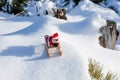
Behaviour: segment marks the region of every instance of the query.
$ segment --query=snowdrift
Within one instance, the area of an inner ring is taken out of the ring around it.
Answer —
[[[15,17],[10,19],[0,20],[0,45],[1,43],[0,50],[0,79],[3,80],[91,80],[89,75],[88,72],[88,58],[92,58],[97,60],[95,61],[100,61],[100,63],[104,65],[104,71],[106,71],[109,69],[116,73],[120,76],[120,70],[119,72],[120,64],[119,66],[120,56],[120,49],[119,45],[120,37],[117,46],[117,50],[111,50],[100,47],[98,43],[99,29],[100,27],[105,25],[106,23],[106,19],[114,20],[118,23],[118,28],[119,30],[120,20],[119,16],[112,11],[94,4],[88,1],[89,2],[82,2],[74,9],[67,15],[68,19],[68,21],[56,19],[56,18],[48,16],[38,17],[33,16],[31,17]],[[54,33],[57,32],[60,34],[59,39],[60,37],[60,42],[63,53],[64,54],[60,57],[47,58],[47,53],[45,47],[44,35],[49,34],[49,35]]]

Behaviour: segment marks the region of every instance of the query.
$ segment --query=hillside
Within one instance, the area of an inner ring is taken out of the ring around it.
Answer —
[[[112,10],[100,6],[88,1],[82,1],[84,2],[80,2],[78,6],[77,6],[67,14],[68,19],[67,21],[58,19],[50,16],[43,16],[37,17],[35,16],[25,17],[9,15],[5,14],[1,12],[0,19],[1,17],[0,24],[0,45],[1,43],[0,50],[0,80],[91,80],[89,75],[88,72],[88,58],[92,58],[104,65],[104,70],[105,72],[109,70],[110,69],[114,72],[118,74],[118,77],[120,77],[120,70],[119,72],[120,64],[120,36],[116,46],[116,50],[111,50],[103,48],[98,44],[98,36],[100,35],[99,30],[100,27],[105,25],[106,23],[105,19],[114,20],[117,24],[119,31],[120,29],[120,17]],[[48,58],[45,46],[44,35],[48,34],[50,35],[54,33],[58,32],[60,36],[59,35],[61,47],[63,54],[62,56]]]

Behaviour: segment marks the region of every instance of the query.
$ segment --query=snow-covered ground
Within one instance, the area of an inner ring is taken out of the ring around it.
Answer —
[[[120,65],[120,37],[116,45],[116,50],[111,50],[100,47],[98,43],[98,39],[99,35],[100,35],[99,30],[100,27],[105,25],[105,20],[108,19],[113,20],[117,22],[118,29],[120,30],[120,17],[113,11],[109,9],[101,7],[92,3],[88,1],[85,2],[82,2],[75,8],[69,13],[67,15],[68,19],[67,21],[54,18],[54,17],[47,16],[39,17],[32,16],[28,17],[14,17],[8,18],[0,15],[1,20],[0,21],[0,80],[90,80],[90,77],[88,73],[88,58],[92,58],[99,62],[103,65],[104,71],[108,71],[110,69],[114,72],[118,74],[118,77],[120,77],[120,69],[119,71]],[[44,35],[48,34],[50,35],[54,33],[58,32],[60,36],[59,35],[61,47],[63,54],[62,56],[48,58],[45,46]]]
[[[106,5],[107,3],[107,7],[113,7],[117,12],[119,16],[120,14],[120,1],[116,0],[107,0]]]

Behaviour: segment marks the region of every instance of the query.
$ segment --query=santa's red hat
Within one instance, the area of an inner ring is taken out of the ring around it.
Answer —
[[[54,33],[52,37],[52,42],[54,43],[58,43],[58,35],[59,37],[58,33]]]
[[[54,33],[52,37],[52,38],[57,39],[58,39],[58,35],[59,37],[58,33]]]

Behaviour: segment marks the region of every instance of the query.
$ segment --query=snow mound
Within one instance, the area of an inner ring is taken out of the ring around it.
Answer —
[[[106,25],[106,19],[109,19],[116,20],[118,25],[120,25],[120,21],[119,16],[112,11],[106,8],[104,8],[92,3],[87,0],[84,1],[86,2],[80,2],[78,6],[71,11],[67,16],[68,16],[68,21],[62,20],[52,17],[47,16],[39,17],[32,16],[30,17],[14,17],[9,19],[1,20],[0,23],[0,76],[0,80],[91,80],[88,71],[88,58],[92,58],[104,65],[104,71],[106,71],[109,69],[114,72],[118,74],[119,77],[120,75],[120,70],[119,72],[120,64],[119,66],[120,56],[120,51],[119,44],[117,44],[116,49],[117,50],[112,50],[106,49],[101,47],[98,42],[99,32],[99,28],[102,26]],[[44,35],[48,34],[49,35],[54,34],[52,33],[58,32],[59,34],[60,43],[63,54],[62,56],[48,58],[45,46]],[[120,43],[120,37],[118,43]],[[6,76],[7,73],[7,78]]]
[[[106,19],[111,19],[109,20],[114,19],[119,17],[113,10],[106,8],[103,7],[93,3],[90,1],[86,1],[88,2],[81,1],[83,2],[80,2],[78,6],[77,6],[72,10],[71,10],[69,14],[73,16],[76,15],[81,15],[85,17],[91,16],[91,15],[95,13],[96,15],[96,13],[101,15],[102,17]],[[96,16],[95,15],[95,17],[96,17]]]
[[[16,27],[16,31],[15,29],[10,27],[11,30],[8,30],[9,33],[5,32],[0,37],[0,45],[1,43],[0,50],[0,57],[1,61],[0,62],[2,65],[0,65],[0,79],[5,80],[10,80],[8,79],[17,80],[41,80],[80,80],[78,79],[90,80],[90,77],[88,73],[88,65],[85,63],[88,63],[87,60],[84,55],[83,55],[70,44],[66,43],[66,41],[67,39],[64,40],[61,38],[64,33],[60,31],[58,25],[66,23],[67,22],[63,20],[59,20],[55,18],[46,16],[47,17],[41,17],[37,18],[29,17],[29,19],[24,17],[25,18],[16,17],[7,22],[9,22],[11,24],[18,21],[19,23],[19,20],[24,21],[22,24],[24,24],[22,28],[20,29],[14,25],[13,27]],[[56,32],[56,31],[60,34],[61,46],[63,53],[63,54],[61,57],[57,56],[59,57],[48,58],[47,56],[46,47],[45,49],[44,35],[49,34]],[[2,23],[5,25],[6,20],[5,19]],[[29,26],[25,21],[31,22],[29,24]],[[6,74],[10,76],[5,77],[4,75]],[[16,23],[16,25],[21,25],[18,23]],[[24,25],[28,25],[27,27]],[[6,27],[5,27],[6,29],[8,28]],[[3,67],[6,66],[5,68]]]
[[[61,24],[59,28],[60,28],[61,31],[70,33],[71,34],[94,34],[99,32],[99,28],[106,25],[106,20],[101,17],[102,16],[98,14],[94,14],[81,21],[73,22],[67,22],[63,24]]]

